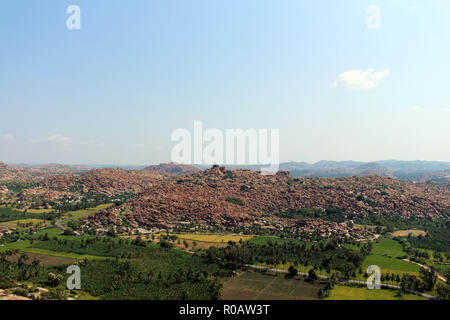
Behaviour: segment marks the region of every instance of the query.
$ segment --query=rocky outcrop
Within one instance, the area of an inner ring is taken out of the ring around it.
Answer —
[[[31,178],[27,173],[22,170],[11,167],[2,162],[0,162],[0,183],[3,182],[16,182],[18,183],[27,181],[31,180]]]
[[[144,170],[150,170],[159,172],[167,174],[179,175],[183,175],[195,173],[196,173],[202,170],[201,169],[188,165],[173,163],[170,163],[166,164],[162,164],[149,166],[143,169]]]
[[[107,223],[120,224],[124,222],[137,225],[175,225],[187,222],[193,222],[210,225],[249,225],[261,220],[261,216],[291,209],[335,207],[349,214],[384,214],[405,217],[434,218],[442,216],[444,212],[450,213],[450,192],[431,185],[419,185],[386,177],[374,176],[338,178],[336,179],[314,178],[294,179],[283,173],[270,176],[247,170],[230,170],[216,166],[201,172],[180,177],[171,177],[150,186],[141,194],[118,208],[114,208],[90,217],[88,223]]]

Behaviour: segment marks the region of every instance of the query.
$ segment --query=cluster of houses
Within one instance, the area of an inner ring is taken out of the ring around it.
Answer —
[[[3,235],[12,233],[12,231],[8,229],[2,228],[0,228],[0,237],[4,236]]]

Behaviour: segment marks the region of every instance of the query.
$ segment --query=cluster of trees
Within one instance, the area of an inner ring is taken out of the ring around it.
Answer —
[[[92,295],[105,299],[200,299],[207,300],[220,298],[222,293],[222,286],[218,276],[231,276],[233,272],[222,268],[217,264],[198,254],[188,254],[179,250],[166,250],[155,244],[143,245],[144,240],[111,239],[104,237],[74,239],[66,237],[57,237],[51,238],[45,233],[31,244],[35,247],[46,248],[56,251],[73,252],[117,257],[124,257],[124,252],[128,253],[128,257],[134,260],[124,261],[117,259],[83,260],[78,263],[82,272],[82,283],[83,289]],[[18,281],[25,281],[51,289],[45,298],[58,299],[66,299],[68,292],[63,286],[68,276],[65,272],[67,265],[48,267],[41,266],[39,262],[31,259],[24,254],[19,256],[17,250],[3,252],[0,258],[0,288],[15,288]],[[19,290],[25,295],[30,293],[24,288]],[[5,259],[12,255],[16,255],[15,259]]]
[[[147,242],[143,241],[135,240],[118,239],[106,237],[72,239],[53,237],[51,240],[47,233],[38,237],[39,241],[32,244],[33,247],[38,248],[56,251],[73,252],[73,253],[112,257],[119,258],[138,258],[146,254],[148,250],[153,250],[155,246],[151,248],[147,248]]]
[[[236,198],[226,198],[226,201],[237,205],[244,206],[245,206],[245,204],[242,199]]]
[[[37,181],[33,181],[29,180],[31,181],[15,182],[4,182],[0,184],[1,185],[5,186],[10,190],[14,191],[15,192],[19,192],[24,189],[31,188],[37,185],[38,183]]]
[[[275,266],[279,264],[283,264],[290,263],[295,265],[312,266],[314,270],[325,270],[328,274],[333,270],[340,271],[344,277],[356,276],[356,272],[360,271],[364,258],[371,250],[370,245],[363,245],[359,251],[348,249],[342,246],[336,241],[324,241],[316,243],[306,243],[289,241],[283,243],[273,242],[269,240],[266,244],[260,244],[249,242],[245,242],[240,246],[231,246],[223,248],[218,248],[212,247],[206,251],[207,257],[211,260],[219,263],[229,269],[235,270],[253,264],[262,263]]]
[[[420,268],[420,277],[416,277],[415,275],[409,274],[404,274],[401,278],[400,282],[401,292],[416,291],[424,292],[431,291],[434,287],[436,283],[437,279],[436,275],[435,275],[434,271],[425,269],[426,268]]]
[[[431,249],[437,251],[450,253],[450,220],[442,224],[438,222],[431,223],[431,222],[427,225],[425,230],[428,234],[425,236],[420,235],[417,237],[408,237],[408,241],[412,247],[417,248]]]
[[[325,285],[323,288],[321,288],[318,295],[320,299],[323,299],[328,298],[332,290],[337,282],[338,275],[335,273],[333,273],[331,277],[326,280]]]
[[[36,259],[31,260],[29,256],[23,252],[20,256],[18,250],[7,250],[0,253],[0,289],[10,288],[14,286],[16,281],[27,281],[39,275],[41,271],[40,261]],[[18,256],[17,262],[11,262],[6,259],[11,256]]]
[[[14,210],[13,208],[7,207],[0,207],[0,222],[5,222],[18,220],[25,219],[32,219],[30,218],[37,219],[42,219],[43,217],[42,215],[38,214],[34,214],[21,211]]]
[[[220,298],[222,293],[222,286],[216,277],[220,275],[230,275],[230,271],[222,270],[218,265],[207,262],[205,258],[197,255],[190,255],[177,250],[165,250],[155,246],[139,259],[131,261],[107,260],[86,260],[80,264],[83,276],[83,290],[88,291],[91,295],[106,299],[202,299],[207,300]]]
[[[412,246],[412,243],[417,245],[417,241],[422,241],[418,238],[428,238],[420,236],[416,238],[410,235],[406,238],[402,237],[395,237],[394,240],[398,241],[402,246],[404,251],[405,251],[412,261],[418,262],[422,264],[429,264],[428,260],[433,260],[442,263],[447,262],[450,256],[450,251],[442,252],[438,251],[428,252],[433,249],[423,248],[419,249]],[[432,240],[431,240],[434,244],[438,244]],[[435,266],[430,265],[431,269]],[[448,250],[448,248],[445,249]]]
[[[61,213],[86,209],[95,207],[102,204],[112,203],[116,206],[119,206],[132,198],[135,195],[131,193],[126,193],[110,196],[110,195],[94,193],[90,192],[82,195],[84,196],[80,199],[73,199],[69,197],[65,197],[57,202],[51,204],[55,211]]]

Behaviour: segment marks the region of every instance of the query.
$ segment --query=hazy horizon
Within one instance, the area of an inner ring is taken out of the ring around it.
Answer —
[[[145,163],[140,164],[134,163],[64,163],[52,162],[38,163],[16,162],[8,162],[0,160],[0,161],[8,165],[15,166],[23,165],[30,166],[55,165],[81,166],[112,167],[116,166],[131,167],[142,167],[155,165],[173,163],[171,162]],[[449,164],[450,166],[450,161],[421,160],[409,160],[387,159],[383,159],[379,160],[368,161],[350,160],[344,160],[340,161],[336,160],[321,160],[313,162],[290,160],[292,161],[281,161],[280,164],[287,163],[306,163],[310,165],[316,164],[322,162],[331,162],[342,163],[346,162],[367,163],[373,163],[385,161],[402,162],[417,162],[434,163]],[[256,166],[254,165],[232,165],[222,164],[226,167],[228,166],[232,167],[237,166]],[[201,164],[193,164],[191,165],[197,167],[208,166]]]

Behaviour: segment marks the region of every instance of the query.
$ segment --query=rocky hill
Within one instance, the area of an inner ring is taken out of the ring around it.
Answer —
[[[22,170],[9,166],[2,162],[0,162],[0,183],[9,182],[15,182],[17,183],[27,181],[31,179],[31,176]]]
[[[230,170],[217,166],[198,173],[179,177],[172,177],[150,186],[141,194],[120,207],[101,212],[89,218],[87,222],[92,225],[121,224],[169,227],[188,222],[217,226],[223,226],[263,224],[269,220],[276,220],[273,216],[276,212],[302,208],[322,208],[335,207],[349,214],[384,214],[405,217],[435,218],[450,213],[450,190],[428,185],[419,185],[386,177],[374,176],[334,178],[291,178],[288,172],[279,171],[275,176],[262,175],[255,171],[243,170]]]
[[[58,203],[62,198],[76,200],[88,197],[91,194],[100,194],[110,196],[128,193],[136,194],[140,193],[156,184],[160,183],[167,177],[160,173],[152,171],[116,169],[95,169],[79,175],[72,174],[60,175],[52,175],[47,177],[38,183],[37,186],[23,189],[18,193],[18,199],[26,205],[30,205],[34,202],[49,202]]]
[[[165,164],[162,164],[149,166],[144,168],[143,170],[148,170],[155,171],[167,174],[182,175],[190,174],[199,172],[201,169],[195,167],[190,165],[179,164],[175,163],[169,163]]]
[[[158,182],[164,180],[164,175],[160,173],[151,171],[115,169],[108,168],[104,169],[95,169],[80,175],[53,175],[43,180],[39,185],[40,188],[55,189],[76,190],[85,193],[95,193],[111,195],[128,192],[135,193],[139,193],[152,186]]]

